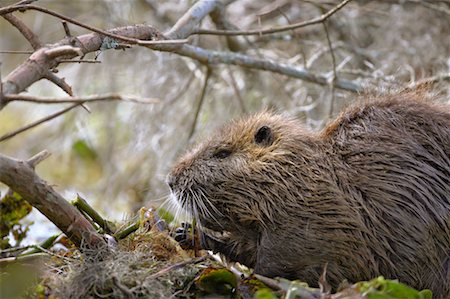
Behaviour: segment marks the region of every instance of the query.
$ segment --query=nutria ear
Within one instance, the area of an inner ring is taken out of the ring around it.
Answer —
[[[273,134],[271,129],[267,126],[263,126],[259,128],[254,137],[254,139],[256,143],[264,146],[268,146],[272,144],[273,142]]]

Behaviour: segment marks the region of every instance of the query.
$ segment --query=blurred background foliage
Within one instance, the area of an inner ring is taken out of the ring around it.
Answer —
[[[58,76],[65,77],[76,95],[83,96],[113,92],[147,98],[160,98],[160,104],[139,104],[124,102],[104,102],[88,104],[91,114],[80,108],[0,144],[0,153],[21,159],[25,159],[47,148],[53,155],[38,166],[37,172],[69,200],[78,193],[88,200],[97,210],[111,220],[117,220],[145,205],[159,205],[169,194],[164,181],[165,175],[177,157],[219,125],[230,119],[269,107],[297,116],[312,130],[318,130],[343,107],[356,99],[356,94],[267,72],[226,65],[213,66],[204,101],[200,105],[200,95],[207,68],[193,60],[140,47],[123,50],[111,50],[88,55],[88,60],[97,57],[101,64],[66,63],[60,66]],[[328,20],[328,26],[339,77],[354,81],[375,93],[401,89],[418,80],[450,72],[450,1],[361,1],[352,2]],[[150,24],[163,31],[168,30],[196,1],[166,1],[148,0],[122,1],[92,0],[72,1],[40,0],[36,4],[58,12],[82,22],[103,29],[142,23]],[[315,73],[325,74],[332,79],[333,65],[323,25],[319,24],[271,35],[239,37],[240,50],[256,57],[266,57],[282,63],[303,67]],[[307,20],[320,15],[341,1],[259,0],[237,0],[228,6],[227,13],[230,21],[240,29],[276,26]],[[0,136],[60,109],[64,105],[43,105],[13,102],[0,112]],[[46,43],[54,43],[65,37],[63,27],[59,19],[34,11],[16,14]],[[29,45],[15,28],[0,17],[0,50],[31,50]],[[207,49],[229,50],[224,37],[203,35],[190,37],[192,43]],[[38,96],[65,96],[61,90],[43,79],[31,86],[27,93]],[[8,74],[24,61],[28,55],[0,53],[2,75]],[[433,85],[432,92],[448,100],[450,90],[448,80]],[[38,227],[33,234],[37,239],[50,235],[46,228]],[[85,29],[69,25],[73,36],[89,32]],[[201,25],[206,28],[216,28],[207,17]],[[1,7],[15,2],[2,0]],[[35,212],[30,219],[39,222]],[[8,189],[1,184],[2,195]],[[194,115],[199,106],[199,116]]]

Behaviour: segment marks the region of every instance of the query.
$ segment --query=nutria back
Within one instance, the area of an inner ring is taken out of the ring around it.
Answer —
[[[272,277],[279,276],[304,280],[314,287],[327,264],[327,281],[336,287],[345,279],[352,282],[370,279],[379,275],[399,280],[418,289],[429,288],[437,298],[450,297],[450,107],[428,102],[420,95],[412,92],[370,100],[348,109],[319,133],[309,132],[296,120],[283,115],[264,112],[229,124],[179,160],[169,175],[167,180],[177,200],[195,217],[202,227],[225,234],[219,239],[207,238],[204,245],[248,266],[253,267],[256,273]]]

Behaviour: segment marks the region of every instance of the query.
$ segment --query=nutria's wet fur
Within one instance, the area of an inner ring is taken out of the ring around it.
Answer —
[[[450,298],[450,106],[427,103],[419,93],[404,93],[377,99],[373,99],[348,109],[319,133],[309,132],[296,120],[286,116],[265,112],[229,124],[185,156],[176,164],[167,179],[173,193],[184,207],[192,213],[203,226],[215,231],[226,231],[222,241],[208,241],[209,246],[232,259],[254,268],[256,273],[272,277],[277,276],[300,279],[316,286],[323,269],[327,264],[327,281],[336,287],[344,278],[351,282],[371,279],[379,275],[397,279],[418,289],[429,288],[437,298]]]

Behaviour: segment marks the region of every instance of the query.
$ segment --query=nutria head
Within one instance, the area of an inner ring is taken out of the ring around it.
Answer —
[[[301,162],[292,163],[297,157],[298,148],[304,148],[305,158],[313,154],[308,143],[312,143],[313,136],[302,129],[301,125],[295,120],[287,116],[267,112],[263,112],[241,120],[235,121],[223,127],[209,138],[179,160],[166,179],[173,193],[184,208],[190,212],[203,225],[211,229],[220,230],[252,225],[263,225],[273,221],[274,207],[280,206],[280,201],[287,201],[291,196],[292,182],[287,182],[290,173],[299,173],[288,171],[293,167],[297,168]]]

